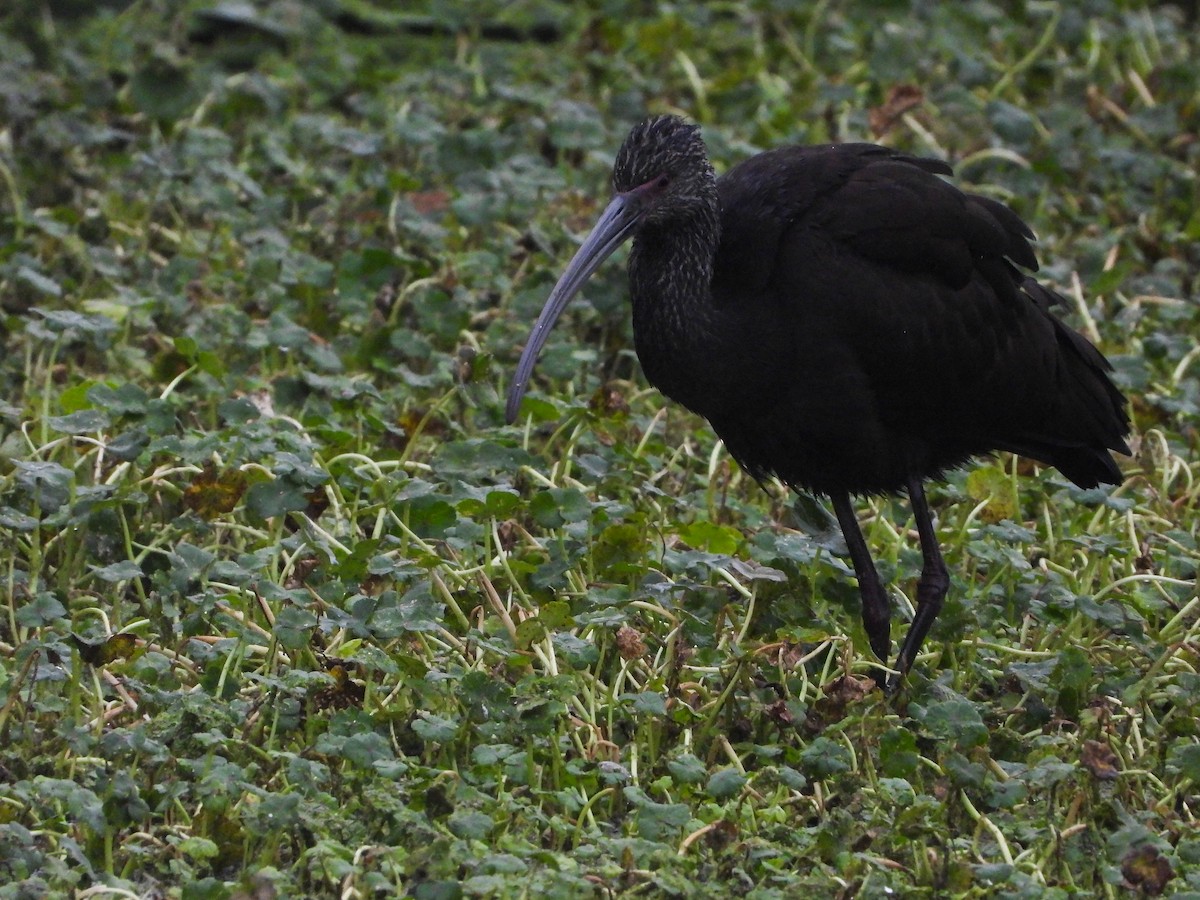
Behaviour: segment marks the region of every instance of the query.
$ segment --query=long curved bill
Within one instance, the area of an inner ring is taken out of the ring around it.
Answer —
[[[507,396],[506,421],[510,424],[516,420],[521,401],[526,391],[534,366],[554,324],[566,306],[600,265],[631,235],[645,208],[636,189],[615,196],[606,208],[554,287],[535,324],[525,346]]]

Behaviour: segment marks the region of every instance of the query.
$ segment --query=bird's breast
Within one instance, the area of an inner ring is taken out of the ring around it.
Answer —
[[[710,419],[718,417],[730,407],[745,404],[747,398],[765,396],[778,379],[777,364],[784,354],[775,352],[769,336],[759,335],[748,318],[734,319],[700,299],[690,304],[660,300],[634,304],[634,330],[637,355],[648,381],[664,394],[692,411]]]
[[[702,326],[689,318],[687,311],[671,304],[642,304],[635,303],[633,320],[636,351],[643,370],[649,382],[669,397],[695,411],[705,415],[705,399],[711,392],[711,367],[705,363],[714,359],[714,348],[698,332]]]

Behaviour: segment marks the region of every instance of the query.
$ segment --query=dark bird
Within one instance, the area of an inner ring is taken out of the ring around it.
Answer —
[[[1007,205],[962,191],[938,176],[952,174],[949,165],[863,142],[784,148],[758,154],[716,178],[698,128],[668,115],[635,126],[617,154],[612,178],[615,195],[553,289],[521,356],[507,400],[506,419],[513,423],[539,353],[560,312],[602,262],[630,236],[629,276],[636,353],[651,385],[708,420],[737,462],[759,481],[773,474],[790,486],[830,497],[859,582],[864,627],[875,655],[886,663],[890,654],[890,602],[857,522],[850,496],[908,492],[923,555],[913,620],[898,653],[893,689],[907,672],[943,603],[949,581],[922,483],[990,451],[1009,451],[1054,467],[1081,488],[1123,480],[1109,450],[1128,454],[1125,400],[1106,374],[1112,369],[1099,350],[1050,312],[1063,298],[1021,271],[1038,269],[1029,228]]]

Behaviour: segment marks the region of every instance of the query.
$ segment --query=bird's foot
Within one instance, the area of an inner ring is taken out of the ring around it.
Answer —
[[[890,698],[896,694],[904,680],[905,673],[887,667],[883,665],[878,665],[872,669],[870,676],[875,685],[886,697]]]
[[[872,675],[875,682],[886,698],[892,698],[898,693],[905,681],[911,663],[906,664],[905,659],[901,658],[897,660],[895,669],[880,666],[875,669]]]

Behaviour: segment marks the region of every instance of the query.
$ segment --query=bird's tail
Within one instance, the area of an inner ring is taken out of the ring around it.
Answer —
[[[1060,350],[1058,357],[1060,364],[1055,392],[1058,407],[1053,416],[1054,426],[1047,429],[1053,436],[1049,438],[1039,435],[1038,446],[1023,453],[1053,466],[1074,483],[1083,488],[1095,487],[1100,483],[1120,484],[1123,478],[1109,451],[1131,454],[1125,438],[1131,428],[1124,398],[1109,376],[1112,367],[1098,349],[1079,333],[1050,315]],[[1020,287],[1044,309],[1063,302],[1060,295],[1029,277]]]

